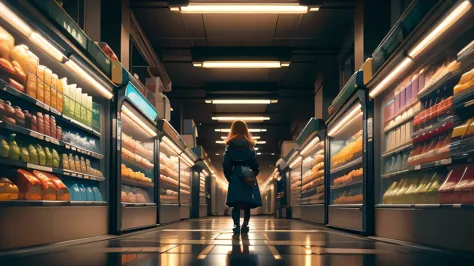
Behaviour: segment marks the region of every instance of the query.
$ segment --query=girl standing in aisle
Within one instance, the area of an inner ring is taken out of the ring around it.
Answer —
[[[244,121],[237,120],[233,122],[227,139],[225,140],[226,146],[223,163],[223,168],[224,174],[229,183],[226,205],[232,208],[232,216],[234,223],[233,233],[249,233],[250,209],[262,206],[261,196],[258,185],[256,181],[256,177],[259,173],[259,165],[256,158],[256,153],[254,147],[256,143],[249,131],[247,125]],[[244,221],[241,228],[240,223],[240,209],[244,210]]]

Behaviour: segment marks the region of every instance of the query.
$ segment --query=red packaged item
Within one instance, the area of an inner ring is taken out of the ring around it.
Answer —
[[[37,117],[35,115],[31,115],[31,127],[30,129],[34,131],[38,131],[37,122]]]
[[[455,192],[455,188],[457,184],[458,184],[462,177],[466,168],[466,166],[456,166],[454,169],[449,172],[447,177],[445,181],[441,186],[439,190],[440,200],[441,204],[454,204],[459,203],[459,199],[456,195]]]
[[[408,166],[413,166],[417,164],[419,154],[422,152],[423,146],[424,145],[418,145],[410,152],[408,160]]]
[[[53,183],[56,188],[57,194],[57,200],[65,201],[69,201],[70,199],[70,192],[69,190],[61,180],[56,176],[49,173],[43,173],[44,175],[48,177],[51,182]]]
[[[16,184],[19,189],[19,200],[42,200],[42,187],[41,183],[34,175],[27,171],[22,169],[17,169],[17,175]]]
[[[19,106],[16,106],[15,109],[15,115],[16,125],[20,126],[21,127],[25,127],[25,116],[22,110]]]
[[[51,129],[50,132],[51,130],[51,134],[50,136],[54,138],[58,137],[57,136],[57,128],[56,121],[54,116],[51,116],[50,118],[51,122],[51,126],[50,124]]]
[[[5,119],[7,123],[14,124],[15,126],[16,122],[15,116],[16,112],[12,105],[11,106],[11,102],[7,101],[5,103]]]
[[[463,175],[461,179],[455,188],[455,192],[460,201],[459,203],[466,204],[470,204],[474,203],[474,165],[468,165],[465,170]]]
[[[51,120],[49,115],[48,114],[44,114],[44,134],[48,136],[51,136]]]
[[[62,128],[58,126],[57,125],[56,134],[56,138],[59,140],[63,139],[62,138]]]
[[[51,181],[44,173],[40,171],[34,170],[33,173],[36,178],[41,182],[42,188],[42,200],[56,200],[57,198],[57,191],[55,186]]]
[[[45,134],[44,122],[44,118],[42,113],[40,112],[38,112],[37,115],[37,131],[42,134]]]

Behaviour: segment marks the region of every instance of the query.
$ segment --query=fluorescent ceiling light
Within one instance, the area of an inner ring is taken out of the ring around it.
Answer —
[[[263,154],[259,152],[255,154],[260,155]]]
[[[287,66],[290,64],[286,63],[284,65],[279,61],[205,61],[201,63],[193,63],[193,66],[197,67],[210,68],[280,68],[283,66]]]
[[[255,133],[256,132],[265,132],[268,130],[264,129],[249,129],[249,132]],[[215,129],[216,132],[222,132],[226,133],[230,132],[230,129]]]
[[[81,67],[71,60],[68,60],[68,61],[64,63],[66,67],[72,71],[74,73],[88,82],[101,94],[108,99],[111,99],[113,96],[112,92],[111,92],[103,86],[98,82],[84,70]]]
[[[257,140],[261,138],[260,136],[252,136],[253,139]],[[221,139],[227,139],[227,136],[221,136]]]
[[[466,0],[461,3],[446,17],[416,46],[409,53],[409,55],[412,59],[418,55],[438,38],[449,28],[471,9],[472,5],[469,0]]]
[[[125,106],[126,105],[122,106],[121,110],[123,114],[134,122],[142,129],[147,133],[153,137],[157,136],[157,134],[154,129],[151,128],[138,117],[129,109]]]
[[[254,147],[254,150],[258,151],[260,149],[258,147]]]
[[[206,100],[206,103],[219,104],[268,104],[277,103],[278,101],[279,100],[261,99],[246,99],[248,100],[242,99],[222,99],[218,100]]]
[[[274,154],[276,153],[271,153],[272,156],[276,155]]]
[[[376,97],[379,94],[399,75],[405,71],[408,67],[414,63],[411,59],[407,57],[377,85],[369,94],[372,98]]]
[[[328,135],[332,137],[333,136],[341,129],[347,124],[354,119],[362,115],[362,107],[360,103],[359,103],[353,107],[348,113],[347,115],[344,115],[342,119],[336,123],[336,125],[329,130]]]
[[[257,141],[256,145],[257,144],[259,145],[262,144],[266,144],[266,141]]]
[[[310,7],[293,3],[270,3],[266,4],[258,3],[191,3],[187,6],[177,7],[170,7],[171,11],[179,11],[183,13],[213,14],[302,14],[306,13],[310,11],[318,11],[320,7]]]
[[[221,154],[217,153],[214,155],[218,156]]]
[[[217,140],[216,143],[219,144],[225,144],[225,141],[219,140]]]
[[[320,141],[319,137],[314,138],[303,150],[302,150],[300,154],[303,156],[305,156],[307,153],[308,152],[314,147],[316,147],[314,146],[320,142]]]
[[[258,117],[212,117],[212,120],[214,120],[228,122],[232,122],[236,120],[242,120],[246,122],[261,122],[265,120],[270,120],[270,117],[260,117],[256,116]]]
[[[19,17],[2,2],[4,1],[0,2],[0,16],[4,21],[8,23],[19,31],[26,36],[30,36],[32,29]]]
[[[35,32],[32,32],[30,38],[31,41],[37,46],[47,53],[56,60],[56,61],[61,62],[65,59],[65,55],[48,41],[39,34]]]

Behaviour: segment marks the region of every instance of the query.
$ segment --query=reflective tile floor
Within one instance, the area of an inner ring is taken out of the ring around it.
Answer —
[[[138,265],[142,266],[155,265],[173,266],[190,265],[217,265],[260,266],[281,265],[308,266],[312,265],[323,266],[335,265],[350,266],[392,265],[396,266],[415,265],[474,265],[474,259],[457,254],[436,252],[436,251],[384,243],[361,237],[294,220],[282,220],[260,217],[251,219],[251,232],[247,235],[235,235],[231,234],[232,222],[230,218],[224,217],[184,221],[144,232],[109,240],[51,249],[33,254],[16,255],[12,257],[0,257],[0,265]]]

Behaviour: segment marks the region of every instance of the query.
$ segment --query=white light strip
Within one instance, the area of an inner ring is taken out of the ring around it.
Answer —
[[[201,64],[203,68],[281,68],[282,66],[281,62],[279,61],[205,61]],[[198,64],[194,63],[192,64],[196,67],[198,67]]]
[[[225,144],[225,141],[219,140],[218,141],[217,139],[216,144]]]
[[[8,23],[19,31],[26,36],[29,37],[32,31],[32,29],[19,17],[2,2],[4,1],[0,2],[0,16],[4,21]]]
[[[413,60],[407,57],[377,85],[369,94],[371,98],[373,98],[380,94],[394,79],[404,71],[411,65],[413,64]]]
[[[206,100],[206,103],[216,104],[268,104],[277,103],[278,101],[279,100],[261,99],[250,99],[246,100],[242,99],[222,99],[218,100]]]
[[[319,137],[314,138],[301,152],[301,155],[304,156],[314,147],[320,142],[320,141]]]
[[[260,149],[258,147],[254,147],[254,150],[258,151]]]
[[[260,155],[263,154],[259,152],[255,154]]]
[[[125,106],[122,106],[121,110],[123,115],[127,116],[130,119],[134,122],[147,133],[153,137],[157,136],[157,133],[152,129],[145,123],[139,118],[129,109]]]
[[[249,132],[253,133],[258,132],[265,132],[268,130],[264,129],[249,129]],[[230,132],[230,129],[215,129],[216,132],[221,132],[226,133]]]
[[[88,82],[101,94],[108,99],[111,99],[113,96],[113,94],[98,82],[81,68],[81,67],[71,60],[68,60],[65,64],[67,68],[68,68],[74,73],[82,78]]]
[[[289,167],[292,168],[296,165],[302,161],[302,157],[300,156],[299,156],[291,163],[290,163]]]
[[[236,120],[242,120],[248,122],[258,122],[268,120],[270,120],[270,117],[212,117],[212,120],[232,122]]]
[[[471,9],[472,5],[469,0],[465,0],[460,4],[440,23],[414,48],[409,52],[409,57],[413,58],[420,54],[426,48],[433,43],[449,28],[453,25],[464,15]]]
[[[258,140],[262,137],[259,136],[252,136],[253,139]],[[227,136],[221,136],[221,139],[225,139],[223,140],[227,139]]]
[[[362,107],[360,103],[359,103],[351,109],[348,113],[348,114],[343,116],[343,118],[339,121],[338,121],[334,127],[329,130],[328,134],[329,136],[333,136],[348,123],[348,122],[362,114]]]
[[[191,3],[187,6],[177,7],[172,7],[170,11],[179,11],[183,13],[211,14],[303,14],[309,11],[317,11],[320,9],[317,7],[310,7],[297,4],[289,3],[288,4],[282,3],[271,3],[265,4],[257,3],[259,4],[243,3],[242,4],[236,3],[228,4],[224,3],[208,4],[195,4]]]
[[[261,144],[266,144],[266,141],[257,141],[256,144],[260,145]]]
[[[32,32],[30,38],[31,41],[37,46],[47,53],[56,60],[56,61],[61,62],[65,59],[65,55],[59,50],[44,38],[39,34],[35,32]]]

